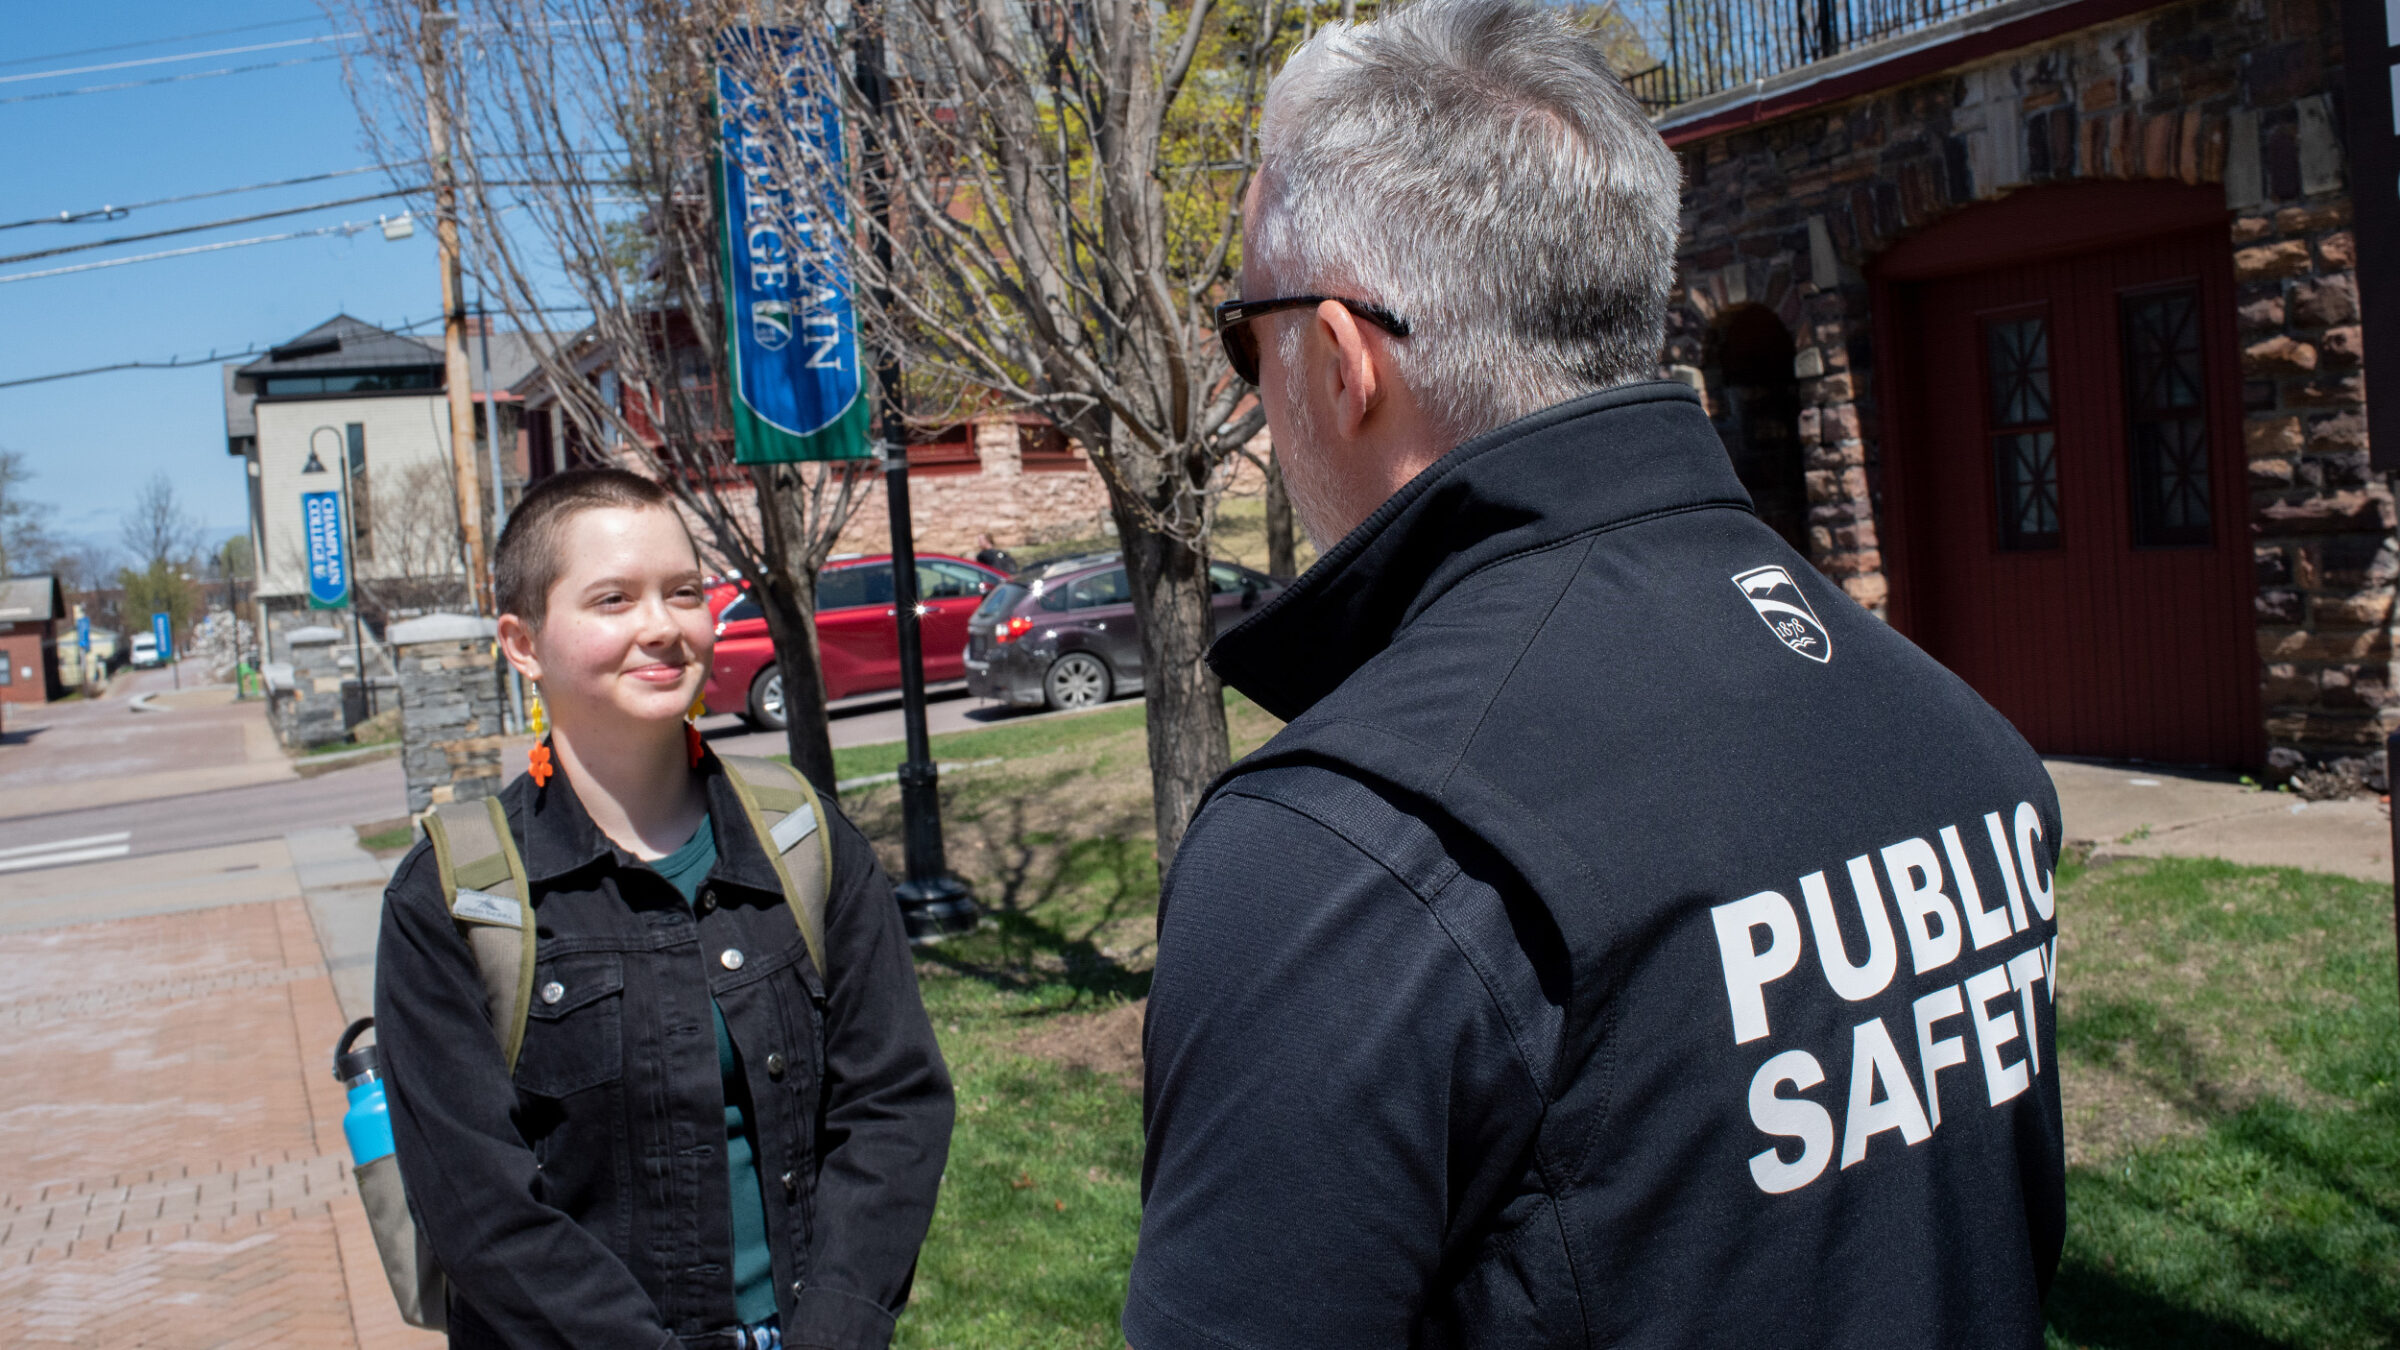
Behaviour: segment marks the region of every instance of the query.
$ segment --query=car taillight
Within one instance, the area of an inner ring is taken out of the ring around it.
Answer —
[[[1025,616],[1016,616],[995,627],[993,634],[994,642],[1005,644],[1013,641],[1031,631],[1034,626],[1033,620]]]

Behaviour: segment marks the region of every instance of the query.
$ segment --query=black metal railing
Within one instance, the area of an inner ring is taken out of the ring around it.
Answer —
[[[1992,6],[2004,0],[1665,0],[1665,59],[1626,78],[1626,86],[1654,114]]]

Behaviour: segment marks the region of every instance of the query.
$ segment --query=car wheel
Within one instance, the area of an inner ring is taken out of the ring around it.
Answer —
[[[1076,652],[1063,656],[1053,663],[1044,678],[1043,689],[1047,705],[1054,710],[1090,708],[1106,701],[1111,692],[1111,677],[1106,663],[1095,654]]]
[[[756,724],[766,729],[779,731],[787,728],[788,720],[780,669],[770,664],[755,679],[750,689],[748,717]]]

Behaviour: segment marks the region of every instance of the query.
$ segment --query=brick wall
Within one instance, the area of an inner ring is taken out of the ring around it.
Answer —
[[[2233,223],[2228,244],[2237,281],[2258,594],[2260,673],[2272,770],[2371,754],[2399,716],[2392,693],[2393,501],[2390,487],[2367,468],[2349,212],[2333,97],[2340,80],[2339,26],[2332,0],[2198,0],[2107,23],[1887,91],[1682,146],[1687,179],[1681,268],[1666,357],[1673,374],[1706,386],[1712,331],[1727,309],[1749,303],[1769,307],[1795,335],[1811,560],[1865,606],[1880,611],[1888,594],[1878,531],[1880,463],[1868,267],[1886,249],[1956,211],[2035,183],[2149,178],[2223,186]]]

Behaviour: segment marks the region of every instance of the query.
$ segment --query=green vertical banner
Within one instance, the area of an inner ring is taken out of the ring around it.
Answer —
[[[828,43],[788,30],[750,29],[727,34],[718,73],[718,107],[722,133],[716,196],[736,461],[742,463],[865,459],[874,457],[872,402],[864,397],[852,283],[842,252],[847,215],[831,182],[792,182],[795,166],[833,175],[843,163],[842,122]],[[779,71],[774,88],[762,93],[740,73],[769,67]],[[778,147],[799,147],[804,166],[778,163]]]

